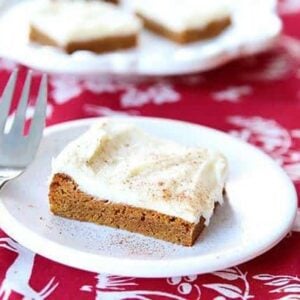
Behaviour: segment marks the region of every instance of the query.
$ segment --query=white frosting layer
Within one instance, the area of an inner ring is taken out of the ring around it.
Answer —
[[[133,15],[128,14],[118,9],[112,4],[99,1],[82,2],[82,1],[75,2],[69,1],[41,1],[30,18],[30,23],[42,32],[58,42],[58,44],[64,46],[66,43],[74,41],[82,41],[112,36],[128,35],[138,33],[141,27],[140,21]]]
[[[189,29],[202,28],[212,21],[227,18],[231,13],[231,6],[232,0],[155,0],[135,0],[134,5],[135,11],[152,20],[174,31],[180,32]]]
[[[70,143],[53,162],[53,174],[64,173],[73,178],[82,191],[95,197],[108,200],[114,202],[152,210],[168,215],[181,218],[192,223],[197,223],[202,215],[205,219],[207,225],[213,213],[215,202],[222,203],[223,199],[222,193],[227,175],[227,161],[221,154],[198,148],[188,148],[169,141],[159,139],[151,136],[132,125],[118,121],[109,121],[105,120],[98,123],[76,140]]]

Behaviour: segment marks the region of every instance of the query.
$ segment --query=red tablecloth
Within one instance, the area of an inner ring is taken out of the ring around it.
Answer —
[[[50,76],[50,99],[48,107],[48,125],[68,120],[86,117],[123,114],[164,117],[188,121],[213,127],[230,133],[256,145],[269,154],[283,166],[294,182],[300,194],[300,0],[286,0],[280,2],[280,10],[285,26],[281,46],[270,52],[256,57],[244,59],[209,73],[169,78],[155,78],[141,81],[99,77],[80,79],[70,76]],[[163,279],[144,279],[128,278],[91,273],[74,269],[55,263],[37,255],[19,245],[0,230],[0,299],[167,299],[300,299],[300,233],[292,232],[278,245],[266,254],[242,265],[208,275],[182,277]],[[0,81],[2,89],[11,71],[17,65],[6,60],[0,60]],[[20,66],[23,79],[27,69]],[[19,86],[21,90],[21,80]]]

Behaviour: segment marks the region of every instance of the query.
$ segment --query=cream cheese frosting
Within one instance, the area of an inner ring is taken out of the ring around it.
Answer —
[[[191,223],[198,223],[202,215],[208,224],[213,213],[215,202],[223,203],[223,190],[227,176],[227,162],[224,156],[219,153],[196,147],[186,147],[170,141],[157,138],[147,133],[130,123],[125,123],[116,119],[99,121],[80,137],[69,144],[53,161],[52,168],[53,174],[62,173],[70,176],[78,185],[82,191],[96,198],[108,200],[114,203],[118,203],[156,211],[168,215],[180,218]]]
[[[186,1],[178,0],[136,0],[133,5],[135,11],[152,20],[174,31],[179,32],[189,29],[202,28],[212,21],[223,19],[231,15],[232,0],[184,0]]]
[[[115,36],[137,34],[141,27],[141,22],[135,16],[122,11],[118,9],[112,4],[99,1],[92,1],[88,2],[82,1],[45,1],[41,0],[30,17],[30,24],[63,46],[67,43],[74,41],[86,41],[111,36]]]

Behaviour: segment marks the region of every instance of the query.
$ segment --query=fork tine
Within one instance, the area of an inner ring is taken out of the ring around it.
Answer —
[[[14,134],[20,134],[22,135],[24,127],[24,125],[26,117],[26,109],[28,101],[30,89],[32,75],[32,71],[30,70],[27,75],[23,88],[22,93],[14,119],[12,126],[11,131]]]
[[[43,129],[45,125],[46,112],[47,100],[47,76],[44,74],[42,78],[39,90],[37,101],[36,103],[34,115],[31,123],[29,135],[29,143],[33,145],[33,146],[37,146],[39,143],[43,133]]]
[[[9,79],[4,90],[2,95],[2,99],[0,105],[0,133],[4,132],[5,125],[9,112],[13,96],[18,70],[14,70]]]

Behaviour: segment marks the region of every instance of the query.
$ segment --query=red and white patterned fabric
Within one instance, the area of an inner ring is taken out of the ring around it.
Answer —
[[[143,79],[119,79],[100,76],[80,79],[72,76],[49,76],[50,96],[47,113],[47,125],[74,119],[97,116],[109,116],[118,114],[151,116],[177,119],[205,125],[225,131],[259,147],[275,159],[286,171],[294,182],[300,194],[300,0],[282,0],[279,4],[279,10],[284,22],[284,34],[278,47],[270,52],[254,57],[246,58],[216,70],[202,74],[175,77]],[[116,300],[133,299],[300,299],[300,232],[291,232],[281,243],[265,254],[245,264],[210,274],[161,279],[145,279],[129,278],[92,273],[74,269],[50,261],[31,252],[15,242],[0,229],[0,299],[112,299]],[[0,63],[0,91],[2,90],[11,71],[16,67],[20,68],[21,77],[18,87],[19,92],[27,69],[12,62],[2,59]],[[38,82],[40,74],[36,73],[34,80]],[[28,119],[32,115],[32,111],[28,109]]]

